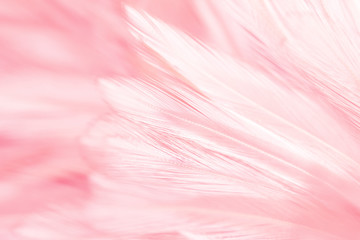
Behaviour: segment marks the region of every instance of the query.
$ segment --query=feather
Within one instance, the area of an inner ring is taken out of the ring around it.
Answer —
[[[256,1],[228,0],[170,1],[125,0],[117,1],[64,3],[60,1],[49,3],[42,1],[29,11],[11,2],[0,10],[0,14],[8,18],[16,9],[25,16],[30,15],[35,24],[20,30],[10,21],[4,31],[4,39],[5,65],[10,76],[15,76],[9,69],[26,69],[26,76],[16,75],[15,82],[4,81],[2,89],[0,147],[1,161],[0,204],[0,237],[5,239],[46,240],[90,239],[183,240],[252,239],[295,240],[306,239],[323,240],[358,239],[360,223],[359,101],[357,72],[358,64],[358,21],[356,17],[360,9],[356,1]],[[21,79],[28,79],[23,85],[30,91],[22,91],[18,86]],[[32,41],[24,43],[21,39],[24,30]],[[39,18],[50,23],[45,27],[37,23]]]
[[[136,45],[139,55],[138,77],[134,79],[124,78],[102,80],[103,92],[116,114],[110,116],[91,131],[88,143],[104,153],[108,148],[108,156],[89,160],[104,174],[117,182],[144,186],[151,189],[156,195],[154,204],[170,193],[183,200],[173,205],[174,200],[165,201],[165,205],[170,204],[169,214],[175,216],[173,221],[166,219],[166,227],[172,226],[190,239],[337,239],[354,238],[358,215],[359,190],[358,140],[353,134],[354,125],[346,120],[346,114],[340,114],[331,101],[334,96],[328,95],[328,89],[318,90],[320,82],[293,79],[284,84],[288,77],[299,73],[295,72],[276,76],[266,73],[257,65],[227,53],[221,49],[217,50],[144,12],[126,7],[131,32],[138,41]],[[299,87],[300,83],[309,84],[309,90]],[[95,145],[93,139],[104,139]],[[181,214],[171,211],[181,208]],[[186,224],[177,222],[182,218]],[[151,198],[148,193],[143,198]],[[339,226],[339,218],[343,224]],[[339,82],[332,86],[343,84]]]

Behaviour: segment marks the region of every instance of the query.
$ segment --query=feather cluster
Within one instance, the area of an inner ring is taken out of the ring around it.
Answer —
[[[336,0],[287,1],[195,0],[78,1],[74,3],[40,1],[32,7],[25,1],[8,1],[0,10],[0,17],[5,30],[0,30],[3,51],[0,114],[0,238],[6,240],[113,240],[117,239],[152,240],[356,240],[360,238],[360,83],[358,79],[360,47],[360,4],[355,0],[344,1]]]

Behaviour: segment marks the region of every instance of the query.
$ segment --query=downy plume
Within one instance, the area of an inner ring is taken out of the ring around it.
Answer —
[[[305,240],[355,240],[360,238],[360,104],[358,72],[360,48],[359,27],[360,4],[355,0],[244,1],[240,0],[160,0],[110,1],[78,1],[74,3],[40,1],[32,7],[25,0],[16,4],[9,1],[0,13],[2,17],[4,41],[14,48],[0,47],[4,53],[1,93],[0,160],[2,164],[0,190],[0,237],[7,240],[89,240],[123,239],[146,240],[233,240],[238,239]],[[27,15],[32,15],[34,23],[27,19]],[[29,34],[29,41],[20,38]],[[35,29],[24,28],[27,23]]]

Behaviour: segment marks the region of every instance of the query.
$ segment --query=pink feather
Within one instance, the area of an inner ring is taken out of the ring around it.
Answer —
[[[5,1],[0,8],[1,75],[0,104],[0,240],[113,240],[117,239],[152,240],[228,240],[232,239],[310,240],[356,240],[360,238],[360,137],[360,102],[358,72],[360,48],[359,27],[360,5],[355,1],[325,0],[297,1],[188,0],[84,1]]]

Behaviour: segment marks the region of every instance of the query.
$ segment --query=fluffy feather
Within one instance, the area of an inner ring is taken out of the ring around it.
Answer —
[[[312,80],[307,71],[319,64],[313,57],[314,65],[310,61],[304,70],[300,67],[286,69],[286,74],[273,74],[244,58],[212,48],[144,12],[127,7],[130,29],[138,41],[135,46],[139,53],[138,77],[134,79],[122,78],[101,81],[105,95],[117,114],[110,117],[93,129],[90,145],[96,139],[103,139],[96,144],[101,152],[108,148],[108,156],[90,160],[104,174],[120,183],[126,182],[150,188],[156,194],[154,203],[171,204],[168,215],[175,215],[173,219],[164,221],[166,227],[173,225],[174,229],[190,239],[289,239],[356,239],[358,235],[355,230],[358,224],[359,188],[358,138],[353,133],[356,125],[347,118],[355,109],[350,112],[338,105],[339,97],[334,98],[337,91],[344,91],[345,80],[333,81],[322,78]],[[282,67],[293,63],[275,54],[276,64]],[[296,55],[298,50],[290,45],[296,43],[289,37],[288,55]],[[265,4],[272,15],[273,4]],[[179,197],[166,200],[169,193]],[[300,80],[299,71],[304,71],[304,79]],[[181,208],[181,213],[174,214],[172,210]],[[310,55],[302,53],[303,62]],[[149,233],[161,231],[153,227]],[[148,192],[141,197],[151,198]],[[261,54],[272,55],[270,50]],[[330,90],[338,86],[336,93]],[[138,225],[146,224],[138,219]],[[181,218],[186,224],[178,223]],[[346,88],[349,92],[356,89]],[[262,48],[268,47],[262,42]],[[340,96],[346,99],[346,93]]]
[[[96,32],[93,40],[81,46],[84,38],[73,39],[65,33],[64,38],[74,40],[73,45],[87,49],[70,66],[79,64],[75,73],[83,77],[76,88],[70,89],[73,83],[43,80],[69,92],[59,94],[54,87],[49,95],[58,97],[61,101],[46,100],[43,89],[33,91],[31,97],[22,92],[14,97],[4,94],[6,100],[25,99],[21,104],[3,105],[2,110],[10,120],[13,113],[40,113],[41,119],[34,122],[14,117],[32,126],[48,126],[43,132],[16,132],[19,123],[4,121],[9,134],[2,134],[1,146],[9,146],[3,151],[4,163],[13,162],[10,177],[3,180],[3,202],[1,224],[11,230],[0,232],[7,239],[53,239],[57,240],[80,239],[172,239],[253,239],[300,240],[359,239],[360,220],[359,103],[357,72],[359,47],[358,22],[355,16],[360,13],[360,6],[354,1],[220,1],[172,1],[147,1],[124,1],[117,4],[111,1],[103,5],[90,1],[86,11],[78,13],[85,3],[43,5],[60,10],[55,21],[65,24],[67,31],[87,28]],[[33,148],[50,149],[51,155],[40,153],[29,158],[31,163],[16,157],[15,150],[34,152]],[[73,116],[64,129],[57,127],[59,120],[48,117],[52,110],[55,116]],[[35,197],[29,197],[28,209],[19,202],[27,188],[33,189]],[[94,85],[110,109],[102,105],[93,91]],[[77,12],[71,20],[58,20],[70,11]],[[90,81],[93,75],[102,76],[96,86]],[[11,145],[7,137],[22,139]],[[67,23],[79,22],[78,29]],[[55,53],[57,61],[66,57]],[[64,158],[69,166],[62,170]],[[60,49],[50,44],[49,49]],[[16,213],[23,217],[14,219]],[[23,172],[32,174],[27,178]],[[40,199],[37,194],[47,196]],[[75,89],[83,91],[80,95]]]

